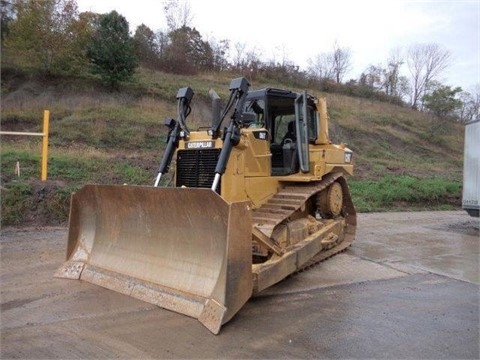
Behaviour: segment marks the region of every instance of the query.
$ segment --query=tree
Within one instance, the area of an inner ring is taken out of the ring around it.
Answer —
[[[260,54],[256,47],[251,48],[247,48],[247,44],[238,42],[234,44],[235,52],[233,62],[233,66],[235,70],[240,71],[242,75],[246,76],[250,76],[255,75],[258,71],[259,67],[261,63],[260,58]]]
[[[15,5],[17,16],[15,20],[11,22],[5,43],[6,48],[12,51],[16,59],[26,65],[41,68],[46,74],[55,74],[63,72],[72,72],[72,68],[82,59],[82,53],[77,44],[78,39],[76,30],[78,23],[78,12],[76,0],[45,0],[41,1],[31,0],[16,0]]]
[[[338,83],[342,83],[343,78],[350,69],[351,65],[351,51],[347,48],[341,48],[336,40],[333,46],[333,50],[330,52],[322,53],[318,54],[314,60],[309,60],[309,66],[308,73],[314,78],[321,81],[328,80],[332,80]]]
[[[181,28],[192,27],[193,15],[189,4],[187,1],[171,0],[167,0],[164,6],[164,9],[167,22],[167,26],[170,32],[172,32]]]
[[[147,26],[143,24],[138,26],[133,37],[133,42],[138,59],[143,64],[147,66],[154,66],[158,60],[158,56],[156,38],[155,33]]]
[[[157,53],[159,58],[161,59],[165,58],[166,50],[170,42],[170,40],[167,33],[162,31],[158,31],[155,35],[155,42]]]
[[[93,12],[83,12],[79,14],[78,19],[72,26],[72,31],[75,35],[75,39],[72,43],[72,53],[76,55],[70,59],[70,66],[74,69],[80,71],[87,70],[88,72],[89,61],[87,57],[86,50],[88,44],[91,40],[99,21],[101,15]]]
[[[449,65],[451,54],[448,50],[443,49],[437,44],[416,44],[408,49],[407,63],[412,79],[411,107],[415,109],[419,108],[419,103],[427,93],[431,84]]]
[[[309,66],[307,70],[308,74],[312,77],[316,79],[321,81],[328,80],[332,80],[334,79],[331,54],[325,53],[320,53],[313,59],[308,59]]]
[[[1,44],[3,47],[4,40],[7,35],[8,35],[9,31],[9,26],[13,19],[14,20],[15,15],[14,8],[12,1],[6,0],[0,0],[0,13],[1,27],[0,31],[1,39]]]
[[[209,70],[213,69],[213,52],[208,42],[203,41],[199,32],[195,28],[183,27],[169,33],[170,42],[166,49],[164,59],[167,71],[180,74],[193,74],[198,71]]]
[[[212,50],[213,54],[213,66],[214,70],[221,71],[228,69],[229,63],[227,57],[230,48],[230,44],[229,40],[224,39],[219,41],[212,37],[212,38],[208,39],[208,42]]]
[[[369,87],[376,91],[380,91],[384,86],[384,78],[385,70],[379,65],[370,65],[361,75],[359,83],[360,85]]]
[[[461,92],[459,95],[459,99],[461,102],[461,106],[458,108],[457,112],[459,119],[462,123],[466,123],[480,118],[480,84],[473,93],[467,92]]]
[[[333,48],[333,57],[332,55],[333,63],[333,71],[336,83],[341,83],[346,73],[350,70],[351,64],[351,53],[350,49],[346,48],[341,48],[337,42],[335,41]]]
[[[437,116],[441,118],[447,118],[452,115],[461,107],[462,103],[459,99],[456,99],[456,95],[462,91],[461,87],[457,87],[453,89],[449,86],[439,84],[435,84],[436,88],[431,93],[424,95],[423,100],[425,108],[432,112]]]
[[[233,66],[238,69],[240,69],[244,66],[245,60],[244,60],[246,49],[246,43],[242,43],[238,42],[234,44],[235,52],[233,62]]]
[[[128,80],[132,77],[137,66],[137,59],[132,39],[129,34],[129,25],[126,19],[115,11],[109,13],[101,16],[98,26],[91,40],[87,46],[87,55],[93,66],[92,72],[101,76],[101,78],[113,88],[117,87],[120,82]]]
[[[387,61],[387,65],[384,71],[384,78],[383,87],[387,95],[401,97],[402,95],[402,87],[401,85],[403,81],[400,75],[400,69],[404,62],[402,58],[401,53],[399,48],[392,50],[390,56]]]
[[[383,92],[387,97],[396,102],[398,101],[402,102],[402,98],[409,93],[409,86],[408,79],[404,76],[400,75],[401,66],[403,65],[403,61],[398,48],[391,51],[390,57],[387,59],[386,64],[370,65],[361,75],[359,81],[359,85],[368,87],[375,92]]]

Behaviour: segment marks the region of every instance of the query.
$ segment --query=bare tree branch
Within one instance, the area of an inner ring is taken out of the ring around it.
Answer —
[[[351,52],[349,48],[341,48],[336,40],[333,47],[333,70],[336,82],[340,83],[345,75],[351,68]]]
[[[443,49],[437,44],[433,44],[417,44],[410,47],[408,51],[407,62],[410,73],[412,77],[412,85],[411,104],[412,108],[418,108],[423,97],[428,91],[429,84],[439,76],[450,64],[451,53],[447,50]]]
[[[165,14],[169,31],[174,31],[181,28],[186,27],[191,27],[193,21],[193,17],[192,11],[190,5],[187,1],[173,0],[169,0],[165,2],[164,8]]]
[[[325,53],[321,53],[316,56],[314,60],[309,59],[309,67],[308,71],[310,75],[320,80],[332,80],[340,83],[345,75],[349,70],[351,66],[351,51],[347,48],[341,48],[335,40],[333,47],[333,51]]]

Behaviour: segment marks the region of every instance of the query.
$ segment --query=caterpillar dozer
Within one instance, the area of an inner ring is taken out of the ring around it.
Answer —
[[[291,275],[346,249],[355,240],[356,214],[345,177],[353,174],[352,151],[343,144],[331,144],[328,133],[328,117],[325,99],[312,97],[305,91],[299,93],[271,88],[250,91],[250,85],[244,77],[231,80],[229,98],[222,111],[221,99],[213,89],[209,92],[212,102],[212,125],[192,132],[185,121],[191,110],[190,104],[194,93],[190,87],[182,88],[177,92],[178,110],[177,119],[167,118],[164,123],[168,128],[167,145],[152,186],[106,185],[86,185],[71,196],[66,262],[57,271],[55,277],[83,280],[198,319],[214,334],[218,334],[222,325],[229,321],[251,297]],[[169,170],[173,170],[173,186],[161,186]]]

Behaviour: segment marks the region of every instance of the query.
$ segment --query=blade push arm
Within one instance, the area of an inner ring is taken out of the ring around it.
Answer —
[[[169,131],[167,145],[161,162],[159,168],[157,176],[154,185],[156,188],[160,182],[162,175],[168,171],[174,153],[177,147],[181,129],[188,135],[189,131],[185,121],[191,111],[190,102],[193,97],[194,91],[189,87],[179,89],[177,94],[178,106],[178,115],[176,120],[169,118],[165,119],[165,125],[169,127]]]
[[[233,80],[230,85],[230,98],[224,111],[218,123],[212,127],[213,136],[218,136],[219,130],[222,122],[226,115],[231,109],[234,104],[235,104],[230,123],[223,135],[223,141],[224,141],[215,170],[215,177],[211,189],[216,192],[221,177],[225,171],[232,148],[240,142],[240,119],[248,92],[249,84],[245,78],[238,78]]]

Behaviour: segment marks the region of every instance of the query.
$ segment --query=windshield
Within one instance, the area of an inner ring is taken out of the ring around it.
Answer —
[[[260,99],[252,99],[254,100],[246,101],[243,112],[252,116],[247,117],[250,119],[249,127],[255,127],[260,128],[265,127],[265,104],[264,100]]]

